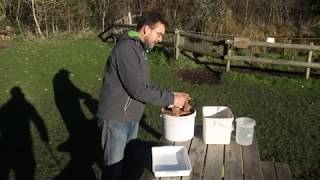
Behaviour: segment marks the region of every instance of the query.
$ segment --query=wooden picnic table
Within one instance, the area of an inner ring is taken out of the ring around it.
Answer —
[[[190,176],[178,177],[169,177],[155,178],[152,172],[145,171],[142,176],[141,180],[190,180],[242,180],[242,179],[249,180],[260,180],[264,179],[268,180],[279,179],[288,180],[292,179],[288,165],[284,163],[262,162],[260,158],[256,137],[250,146],[241,146],[235,142],[235,134],[231,134],[231,143],[227,145],[204,144],[203,139],[202,141],[201,127],[196,127],[195,134],[192,140],[185,142],[172,142],[168,144],[174,145],[185,146],[188,151],[189,158],[192,166],[192,170]]]

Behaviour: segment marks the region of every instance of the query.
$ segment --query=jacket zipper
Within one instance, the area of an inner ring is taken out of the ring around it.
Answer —
[[[129,95],[128,97],[123,108],[125,116],[126,116],[126,112],[132,101],[132,100]]]

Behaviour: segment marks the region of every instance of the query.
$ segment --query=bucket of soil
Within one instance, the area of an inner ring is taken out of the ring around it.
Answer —
[[[192,108],[192,107],[187,110],[189,111],[183,111],[183,107],[179,113],[172,108],[165,107],[161,109],[161,117],[163,118],[164,122],[164,138],[170,141],[179,142],[187,141],[192,139],[194,135],[194,130],[195,122],[196,110]]]

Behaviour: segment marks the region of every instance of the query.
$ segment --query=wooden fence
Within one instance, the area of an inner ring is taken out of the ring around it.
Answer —
[[[173,41],[165,42],[161,43],[164,45],[174,47],[174,59],[178,58],[181,51],[187,51],[223,59],[225,61],[226,71],[230,71],[231,62],[242,61],[240,62],[256,63],[269,64],[290,66],[295,67],[300,67],[305,68],[305,78],[309,80],[311,67],[312,68],[320,69],[320,63],[312,62],[313,55],[313,51],[320,51],[320,46],[316,46],[311,43],[310,45],[295,44],[279,43],[261,42],[257,41],[253,41],[247,38],[234,37],[233,39],[219,39],[199,34],[192,33],[177,29],[168,29],[167,33],[174,35]],[[232,55],[232,49],[236,48],[245,49],[251,47],[262,47],[286,49],[303,50],[308,51],[308,55],[305,62],[299,61],[295,61],[283,59],[279,59],[261,58],[250,56],[240,56]],[[190,38],[205,41],[209,43],[213,46],[222,46],[224,50],[222,56],[214,52],[185,44],[185,38]],[[116,28],[135,28],[137,25],[129,24],[114,24],[113,27]],[[115,31],[111,29],[112,30],[113,34]]]

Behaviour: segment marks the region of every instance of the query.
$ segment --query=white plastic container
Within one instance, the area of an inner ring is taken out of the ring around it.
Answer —
[[[192,139],[194,135],[194,131],[195,121],[196,111],[193,109],[191,109],[191,114],[184,116],[172,116],[162,112],[161,116],[164,120],[164,138],[170,141],[179,142],[187,141]]]
[[[152,147],[152,169],[154,173],[155,177],[164,177],[183,176],[189,176],[192,169],[192,167],[190,161],[186,148],[183,146],[161,146],[159,147]]]
[[[203,118],[203,135],[204,143],[207,144],[230,144],[231,134],[233,130],[233,122],[234,118],[232,112],[230,108],[226,106],[205,106],[202,108]]]
[[[254,127],[256,123],[254,119],[247,117],[239,117],[241,118],[236,118],[236,141],[238,144],[247,146],[252,144],[253,139]]]

